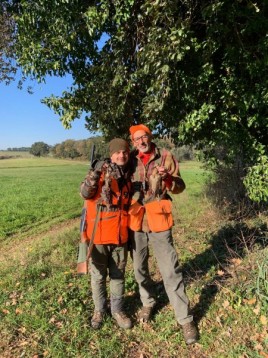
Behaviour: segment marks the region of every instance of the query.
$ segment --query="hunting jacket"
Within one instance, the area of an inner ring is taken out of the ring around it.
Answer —
[[[80,186],[80,194],[85,199],[86,221],[85,219],[86,235],[89,241],[91,237],[94,232],[94,244],[114,244],[118,245],[126,243],[128,239],[128,225],[127,227],[128,216],[127,212],[130,201],[131,183],[127,175],[124,177],[117,178],[111,177],[109,183],[109,187],[106,186],[105,178],[105,174],[103,171],[98,179],[97,184],[93,181],[89,182],[85,179]]]
[[[175,194],[181,193],[185,188],[185,184],[180,175],[179,166],[178,162],[169,150],[157,148],[154,143],[151,143],[152,147],[152,153],[148,162],[145,166],[139,156],[139,152],[136,150],[132,151],[130,155],[130,164],[132,176],[132,204],[129,210],[129,228],[135,231],[152,231],[155,232],[169,230],[173,224],[171,201],[168,192]],[[168,177],[164,180],[160,180],[159,185],[160,187],[157,193],[152,193],[150,186],[151,180],[157,165],[165,167],[168,171]]]

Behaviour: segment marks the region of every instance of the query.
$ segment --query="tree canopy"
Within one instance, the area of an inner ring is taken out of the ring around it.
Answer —
[[[30,153],[34,155],[39,157],[41,156],[45,156],[49,154],[50,147],[49,146],[49,145],[43,142],[36,142],[34,143],[33,143],[30,149]]]
[[[90,155],[92,150],[92,146],[95,145],[95,151],[93,159],[101,159],[109,157],[108,147],[105,143],[103,137],[92,137],[87,139],[81,140],[65,140],[64,142],[57,144],[50,149],[54,157],[63,158],[69,158],[73,159],[78,158],[84,160],[91,161]]]
[[[268,172],[267,146],[268,130],[267,116],[268,112],[268,68],[267,64],[268,54],[268,3],[264,1],[236,0],[175,0],[171,1],[161,0],[92,1],[88,0],[37,0],[33,1],[13,0],[10,11],[16,12],[17,60],[26,73],[41,81],[48,75],[64,76],[71,73],[74,85],[60,97],[51,96],[43,101],[60,116],[64,126],[69,127],[74,120],[87,112],[87,124],[90,131],[101,131],[106,138],[127,135],[129,125],[142,122],[148,125],[158,134],[170,133],[178,141],[185,144],[192,144],[203,150],[207,158],[223,161],[227,165],[238,157],[242,158],[245,171],[245,183],[253,200],[268,200],[268,184],[264,175]],[[259,186],[258,194],[249,191],[256,182]],[[217,158],[218,148],[224,148],[223,155]]]
[[[0,4],[0,82],[4,82],[8,85],[12,79],[13,81],[17,69],[14,58],[13,46],[14,40],[14,22],[12,18],[11,14],[8,13],[7,8],[7,2],[3,0]]]

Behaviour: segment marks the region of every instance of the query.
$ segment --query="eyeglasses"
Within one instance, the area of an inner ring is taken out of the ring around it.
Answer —
[[[135,138],[133,138],[133,140],[136,144],[137,143],[141,140],[147,139],[150,137],[146,134],[139,137]]]

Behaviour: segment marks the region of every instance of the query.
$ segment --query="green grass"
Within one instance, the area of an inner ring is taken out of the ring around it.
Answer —
[[[62,161],[46,158],[22,158],[18,159],[0,160],[0,167],[1,204],[0,213],[0,240],[4,240],[13,235],[19,235],[28,234],[46,229],[53,224],[61,222],[65,220],[79,216],[81,212],[82,200],[79,195],[79,185],[86,173],[87,169],[86,164],[68,161]]]
[[[176,214],[176,218],[181,225],[183,221],[186,225],[190,225],[192,220],[194,220],[198,214],[202,210],[206,200],[202,193],[202,189],[204,185],[206,178],[206,174],[199,163],[192,161],[187,162],[180,163],[180,172],[183,179],[185,181],[186,187],[185,191],[179,195],[171,195],[173,200],[173,204],[174,210]],[[206,204],[209,205],[209,203]]]
[[[78,187],[87,169],[86,164],[44,159],[31,166],[26,160],[1,170],[0,184],[7,190],[13,181],[17,182],[12,191],[5,192],[6,197],[15,191],[17,204],[25,198],[27,204],[17,214],[17,220],[26,225],[16,227],[0,244],[0,332],[0,357],[48,357],[141,358],[173,358],[177,357],[216,358],[266,358],[268,342],[267,319],[268,302],[265,297],[267,293],[267,247],[257,245],[254,250],[236,249],[232,240],[247,232],[265,236],[265,218],[259,218],[260,222],[235,223],[220,219],[203,194],[204,174],[198,163],[188,162],[181,164],[181,172],[188,189],[172,200],[179,211],[174,230],[174,242],[185,277],[192,309],[200,331],[200,342],[194,346],[186,347],[181,333],[175,321],[173,311],[168,302],[154,258],[150,256],[150,267],[158,297],[157,309],[151,323],[144,326],[139,325],[135,316],[140,304],[132,269],[132,263],[129,257],[126,275],[126,310],[135,323],[133,329],[125,331],[117,327],[109,315],[106,319],[102,329],[96,332],[90,328],[89,319],[94,309],[88,276],[78,278],[75,274],[77,245],[79,240],[79,218],[71,226],[68,219],[81,213],[81,201],[78,194]],[[64,221],[65,228],[34,237],[45,216],[47,228],[51,227],[55,219]],[[41,215],[32,221],[25,220],[35,207],[35,195],[46,206]],[[23,191],[17,190],[18,184],[24,187]],[[22,231],[24,238],[16,240]],[[225,244],[227,238],[230,246],[228,250]],[[7,176],[12,177],[8,185]]]

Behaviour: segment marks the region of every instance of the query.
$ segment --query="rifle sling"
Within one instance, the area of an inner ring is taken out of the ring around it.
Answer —
[[[97,208],[97,213],[96,218],[94,224],[93,230],[91,236],[90,242],[89,243],[88,248],[87,261],[90,257],[93,249],[94,244],[94,240],[98,223],[100,218],[101,207],[98,203]]]

